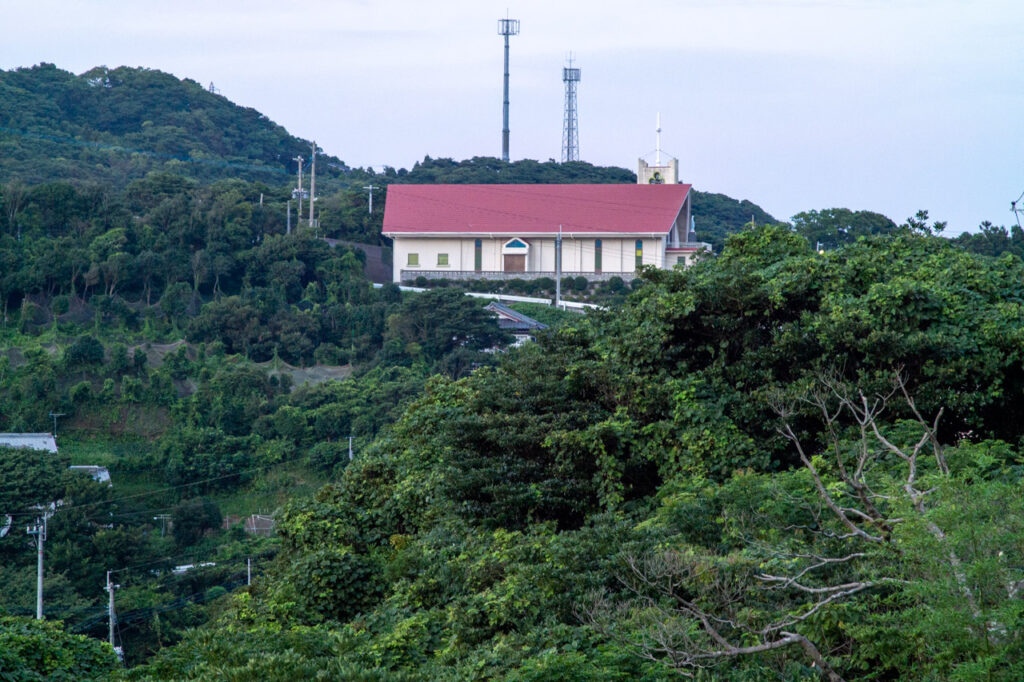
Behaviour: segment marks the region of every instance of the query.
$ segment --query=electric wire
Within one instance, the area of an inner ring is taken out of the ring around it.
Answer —
[[[239,470],[235,472],[158,489],[112,499],[74,505],[62,505],[57,508],[57,512],[66,512],[133,499],[165,493],[171,491],[229,478],[237,477],[257,471],[296,462],[309,457],[308,452],[294,457],[266,464]]]
[[[210,591],[217,587],[224,587],[229,592],[247,582],[247,576],[245,572],[237,571],[231,574],[231,579],[225,582],[210,586],[202,590],[186,595],[179,596],[174,599],[159,604],[126,611],[117,615],[117,627],[125,623],[127,629],[134,624],[149,620],[154,614],[167,612],[184,608],[191,604],[202,603],[210,599]],[[109,616],[106,607],[96,611],[93,616],[68,627],[71,632],[86,630],[102,622]],[[253,571],[254,578],[265,574],[263,570],[258,569]],[[215,567],[211,566],[202,567],[197,566],[194,570]],[[227,561],[223,564],[229,564],[233,562]]]

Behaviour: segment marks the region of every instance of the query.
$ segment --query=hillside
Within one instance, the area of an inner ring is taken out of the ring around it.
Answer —
[[[230,177],[280,184],[290,183],[294,156],[310,154],[310,143],[294,137],[254,109],[241,107],[188,79],[183,80],[156,70],[122,67],[111,69],[98,67],[76,76],[49,63],[0,72],[0,183],[16,178],[28,184],[59,180],[120,184],[158,169],[176,172],[207,181]],[[341,161],[328,155],[319,169],[325,180],[346,169]]]
[[[222,602],[223,613],[127,675],[135,680],[280,677],[338,679],[672,680],[682,675],[713,681],[789,679],[1018,680],[1024,671],[1020,600],[1024,512],[1019,428],[1024,384],[1024,311],[1015,303],[1024,268],[1017,258],[992,259],[964,252],[943,239],[908,231],[866,238],[823,255],[783,227],[760,227],[730,238],[722,255],[684,271],[650,272],[626,305],[578,321],[456,382],[436,377],[398,419],[311,499],[297,499],[280,511],[280,553],[268,579]],[[318,419],[311,411],[291,423],[295,434],[311,434]]]
[[[900,227],[878,214],[831,209],[800,214],[792,230],[748,202],[697,194],[698,237],[725,243],[720,254],[684,270],[652,271],[607,293],[608,310],[583,314],[537,310],[553,328],[522,348],[493,353],[510,340],[479,302],[450,287],[417,294],[367,282],[360,249],[321,237],[377,243],[381,208],[368,215],[361,191],[340,186],[366,172],[341,168],[320,204],[320,227],[285,226],[290,180],[279,156],[303,151],[280,127],[190,82],[140,68],[97,71],[78,77],[46,65],[4,73],[0,239],[0,431],[59,431],[59,455],[0,448],[0,511],[17,530],[0,539],[0,669],[18,679],[63,679],[653,680],[887,679],[1020,680],[1024,674],[1024,474],[1020,425],[1024,412],[1024,266],[1016,256],[988,257],[936,237],[923,212]],[[481,158],[431,160],[373,175],[378,182],[631,182],[625,169]],[[45,624],[33,622],[36,557],[21,531],[57,500],[46,532]],[[106,571],[113,572],[126,670],[106,644]],[[276,518],[272,538],[247,531],[244,519],[254,514]],[[108,466],[112,487],[67,468],[76,463]],[[997,254],[1000,234],[985,234]]]
[[[0,186],[14,182],[28,186],[63,181],[80,187],[85,185],[120,186],[153,172],[166,172],[206,184],[225,179],[243,179],[270,187],[283,203],[294,180],[296,156],[309,157],[311,143],[293,136],[258,111],[239,106],[195,82],[151,69],[97,67],[77,76],[48,63],[0,72]],[[321,194],[322,226],[326,235],[374,244],[380,243],[380,214],[366,215],[366,198],[361,186],[371,181],[382,188],[376,205],[383,206],[389,183],[635,183],[633,171],[578,162],[566,164],[525,160],[508,163],[489,156],[460,161],[427,157],[410,168],[352,169],[326,150],[319,154],[318,185]],[[698,236],[720,248],[725,234],[738,232],[752,215],[760,225],[776,220],[752,203],[696,191],[694,202],[698,223]],[[284,222],[284,205],[277,215]]]

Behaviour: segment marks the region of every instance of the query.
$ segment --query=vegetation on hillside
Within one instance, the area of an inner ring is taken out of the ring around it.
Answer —
[[[487,350],[508,340],[479,302],[453,291],[406,298],[392,285],[375,290],[362,274],[362,254],[345,247],[330,248],[306,228],[288,235],[268,214],[269,187],[238,180],[202,184],[160,171],[129,184],[127,191],[56,183],[29,187],[0,228],[0,431],[46,431],[54,426],[50,414],[59,414],[60,458],[16,451],[0,455],[0,519],[11,513],[17,530],[40,515],[35,506],[62,502],[50,523],[45,586],[47,616],[65,619],[70,632],[103,636],[104,571],[116,570],[127,660],[135,664],[210,617],[205,602],[237,586],[247,557],[255,557],[260,571],[276,552],[276,543],[245,535],[239,524],[251,513],[273,511],[291,496],[315,490],[348,463],[348,436],[359,451],[400,414],[434,372],[457,377],[495,361]],[[36,557],[26,549],[23,531],[0,538],[0,572],[7,588],[0,592],[0,611],[21,615],[33,611]],[[75,464],[107,465],[115,482],[112,488],[66,469],[72,456]],[[176,575],[171,568],[199,562],[216,564]],[[318,381],[339,374],[352,377],[343,383]]]
[[[0,185],[4,185],[6,211],[12,223],[33,185],[42,185],[58,195],[77,191],[88,196],[78,201],[104,202],[110,188],[157,173],[168,192],[168,174],[208,184],[230,179],[250,181],[254,200],[264,193],[263,215],[283,232],[287,201],[295,184],[296,157],[305,157],[308,170],[312,143],[295,137],[253,109],[241,107],[195,82],[151,69],[98,67],[79,75],[46,64],[0,72]],[[373,183],[379,187],[377,206],[383,208],[389,183],[635,183],[635,173],[622,168],[594,166],[588,163],[523,160],[509,163],[489,156],[459,161],[426,157],[409,169],[354,168],[320,150],[317,169],[321,234],[372,244],[380,243],[381,209],[368,214],[364,184]],[[775,221],[750,201],[738,202],[723,195],[695,193],[700,238],[719,247],[725,234],[739,231],[752,216],[759,225]]]
[[[199,679],[214,672],[258,676],[262,670],[377,679],[670,679],[676,670],[713,679],[889,678],[912,679],[1018,679],[1021,673],[1022,463],[1018,445],[1024,314],[1018,286],[1024,267],[1017,258],[992,259],[969,254],[909,223],[890,236],[870,237],[823,255],[783,227],[760,228],[730,239],[722,256],[684,271],[649,272],[627,306],[582,319],[461,380],[433,379],[425,395],[312,500],[296,500],[282,512],[281,550],[273,577],[236,598],[213,628],[199,629],[128,676],[134,679]]]
[[[144,69],[100,69],[78,76],[42,65],[0,74],[0,431],[46,431],[58,421],[59,456],[0,448],[0,524],[11,514],[11,531],[0,539],[0,668],[16,679],[509,679],[513,680],[714,679],[1020,679],[1024,670],[1024,517],[1021,442],[1024,382],[1023,235],[990,225],[947,242],[923,212],[899,226],[877,213],[834,208],[800,213],[783,226],[752,204],[697,192],[698,237],[724,247],[688,270],[646,271],[634,282],[562,283],[565,290],[600,298],[609,309],[581,315],[534,306],[520,308],[554,327],[524,348],[496,354],[509,339],[460,286],[413,294],[367,283],[359,249],[327,246],[321,235],[378,244],[382,201],[368,214],[361,184],[400,182],[632,182],[629,171],[578,164],[427,159],[410,169],[352,169],[328,157],[317,226],[286,222],[291,158],[308,144],[195,83]],[[44,582],[48,623],[34,623],[35,559],[22,530],[52,504]],[[119,670],[106,644],[104,578],[113,573],[127,669]],[[256,512],[274,513],[278,526],[270,539],[247,533],[242,519]],[[67,469],[69,463],[107,466],[113,487]],[[554,281],[474,286],[523,286],[545,295]],[[253,560],[255,581],[246,587],[246,561]]]

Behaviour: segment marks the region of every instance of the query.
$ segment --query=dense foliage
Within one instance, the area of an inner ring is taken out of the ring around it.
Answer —
[[[411,169],[355,170],[328,156],[317,225],[287,224],[291,158],[309,145],[195,83],[144,69],[96,69],[80,77],[44,65],[0,73],[0,432],[59,429],[60,456],[0,448],[0,523],[13,522],[0,544],[0,674],[19,679],[362,679],[662,680],[690,673],[701,679],[1020,679],[1024,674],[1024,518],[1020,421],[1024,418],[1024,302],[1020,231],[983,225],[981,233],[942,241],[923,212],[900,226],[875,213],[842,209],[803,212],[781,227],[754,204],[695,192],[698,237],[725,249],[687,270],[647,271],[634,282],[561,283],[610,307],[584,316],[541,307],[523,310],[556,328],[530,346],[499,354],[509,339],[460,286],[413,294],[371,286],[362,273],[365,250],[326,244],[320,235],[378,245],[382,200],[369,215],[361,185],[397,182],[633,182],[630,171],[579,164],[426,158]],[[35,556],[22,529],[49,508],[45,613],[67,624],[28,622],[35,593]],[[112,570],[128,670],[116,673],[104,637],[107,570]],[[554,281],[468,284],[548,296]],[[247,532],[244,519],[254,513],[276,517],[274,538]],[[108,466],[113,486],[67,469],[71,463]],[[254,584],[245,587],[248,559],[256,565]]]
[[[15,617],[0,616],[0,672],[5,680],[16,682],[49,682],[64,681],[69,682],[106,677],[117,669],[117,660],[109,645],[81,635],[67,634],[57,622],[47,622]]]
[[[27,184],[63,180],[120,183],[155,170],[175,171],[187,166],[189,175],[209,180],[230,176],[273,183],[287,176],[295,156],[310,153],[310,143],[296,139],[255,110],[243,108],[191,80],[149,69],[97,67],[78,76],[45,63],[32,67],[0,72],[0,145],[4,159],[0,179],[18,178]],[[327,156],[322,164],[325,179],[345,169],[339,160]]]
[[[18,219],[26,202],[39,204],[41,191],[48,194],[47,223],[85,222],[121,202],[109,188],[156,173],[160,181],[128,190],[128,195],[160,199],[176,194],[184,177],[206,185],[222,180],[244,180],[254,185],[242,190],[254,205],[263,193],[259,213],[263,231],[282,232],[300,155],[309,167],[312,143],[292,136],[257,111],[238,106],[208,87],[152,69],[98,67],[77,76],[47,63],[0,72],[0,174],[7,227],[12,234],[22,235]],[[389,183],[635,183],[635,173],[622,168],[594,166],[588,163],[524,160],[510,163],[488,156],[459,161],[426,157],[409,169],[351,168],[339,159],[319,151],[317,170],[319,229],[326,235],[375,245],[380,242],[380,224]],[[738,202],[723,195],[694,192],[699,237],[720,247],[725,235],[739,230],[752,218],[760,225],[774,220],[751,201]],[[364,185],[375,184],[380,190],[374,213],[368,213]]]
[[[747,200],[738,201],[722,194],[693,190],[692,211],[694,217],[696,234],[699,241],[711,243],[714,251],[720,252],[727,236],[736,233],[749,226],[772,224],[779,222],[755,204]]]
[[[463,380],[433,379],[425,395],[311,501],[295,501],[284,510],[276,576],[235,601],[213,632],[198,632],[130,676],[198,679],[217,669],[243,676],[269,658],[297,674],[330,659],[329,671],[372,679],[669,679],[673,667],[717,679],[814,679],[820,670],[851,679],[1018,679],[1022,671],[1022,461],[1018,448],[1024,314],[1019,287],[1024,267],[1018,259],[973,256],[910,225],[821,255],[787,228],[761,228],[730,239],[722,256],[684,271],[650,272],[624,308],[583,318]]]
[[[1012,254],[1020,258],[1024,258],[1024,232],[1019,225],[1012,226],[1009,230],[1005,227],[993,225],[990,221],[984,221],[979,227],[978,231],[973,233],[965,232],[951,240],[974,253],[991,256],[998,256],[1008,253]]]

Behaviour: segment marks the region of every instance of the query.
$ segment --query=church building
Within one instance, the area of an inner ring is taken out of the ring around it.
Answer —
[[[691,185],[677,183],[678,167],[674,158],[662,165],[660,151],[655,165],[640,161],[637,184],[530,184],[389,185],[382,233],[393,240],[393,281],[401,284],[422,277],[429,279],[532,279],[556,276],[556,245],[561,237],[562,277],[583,276],[594,282],[616,276],[632,280],[642,265],[666,269],[690,263],[697,254],[711,247],[695,239],[691,206]]]

